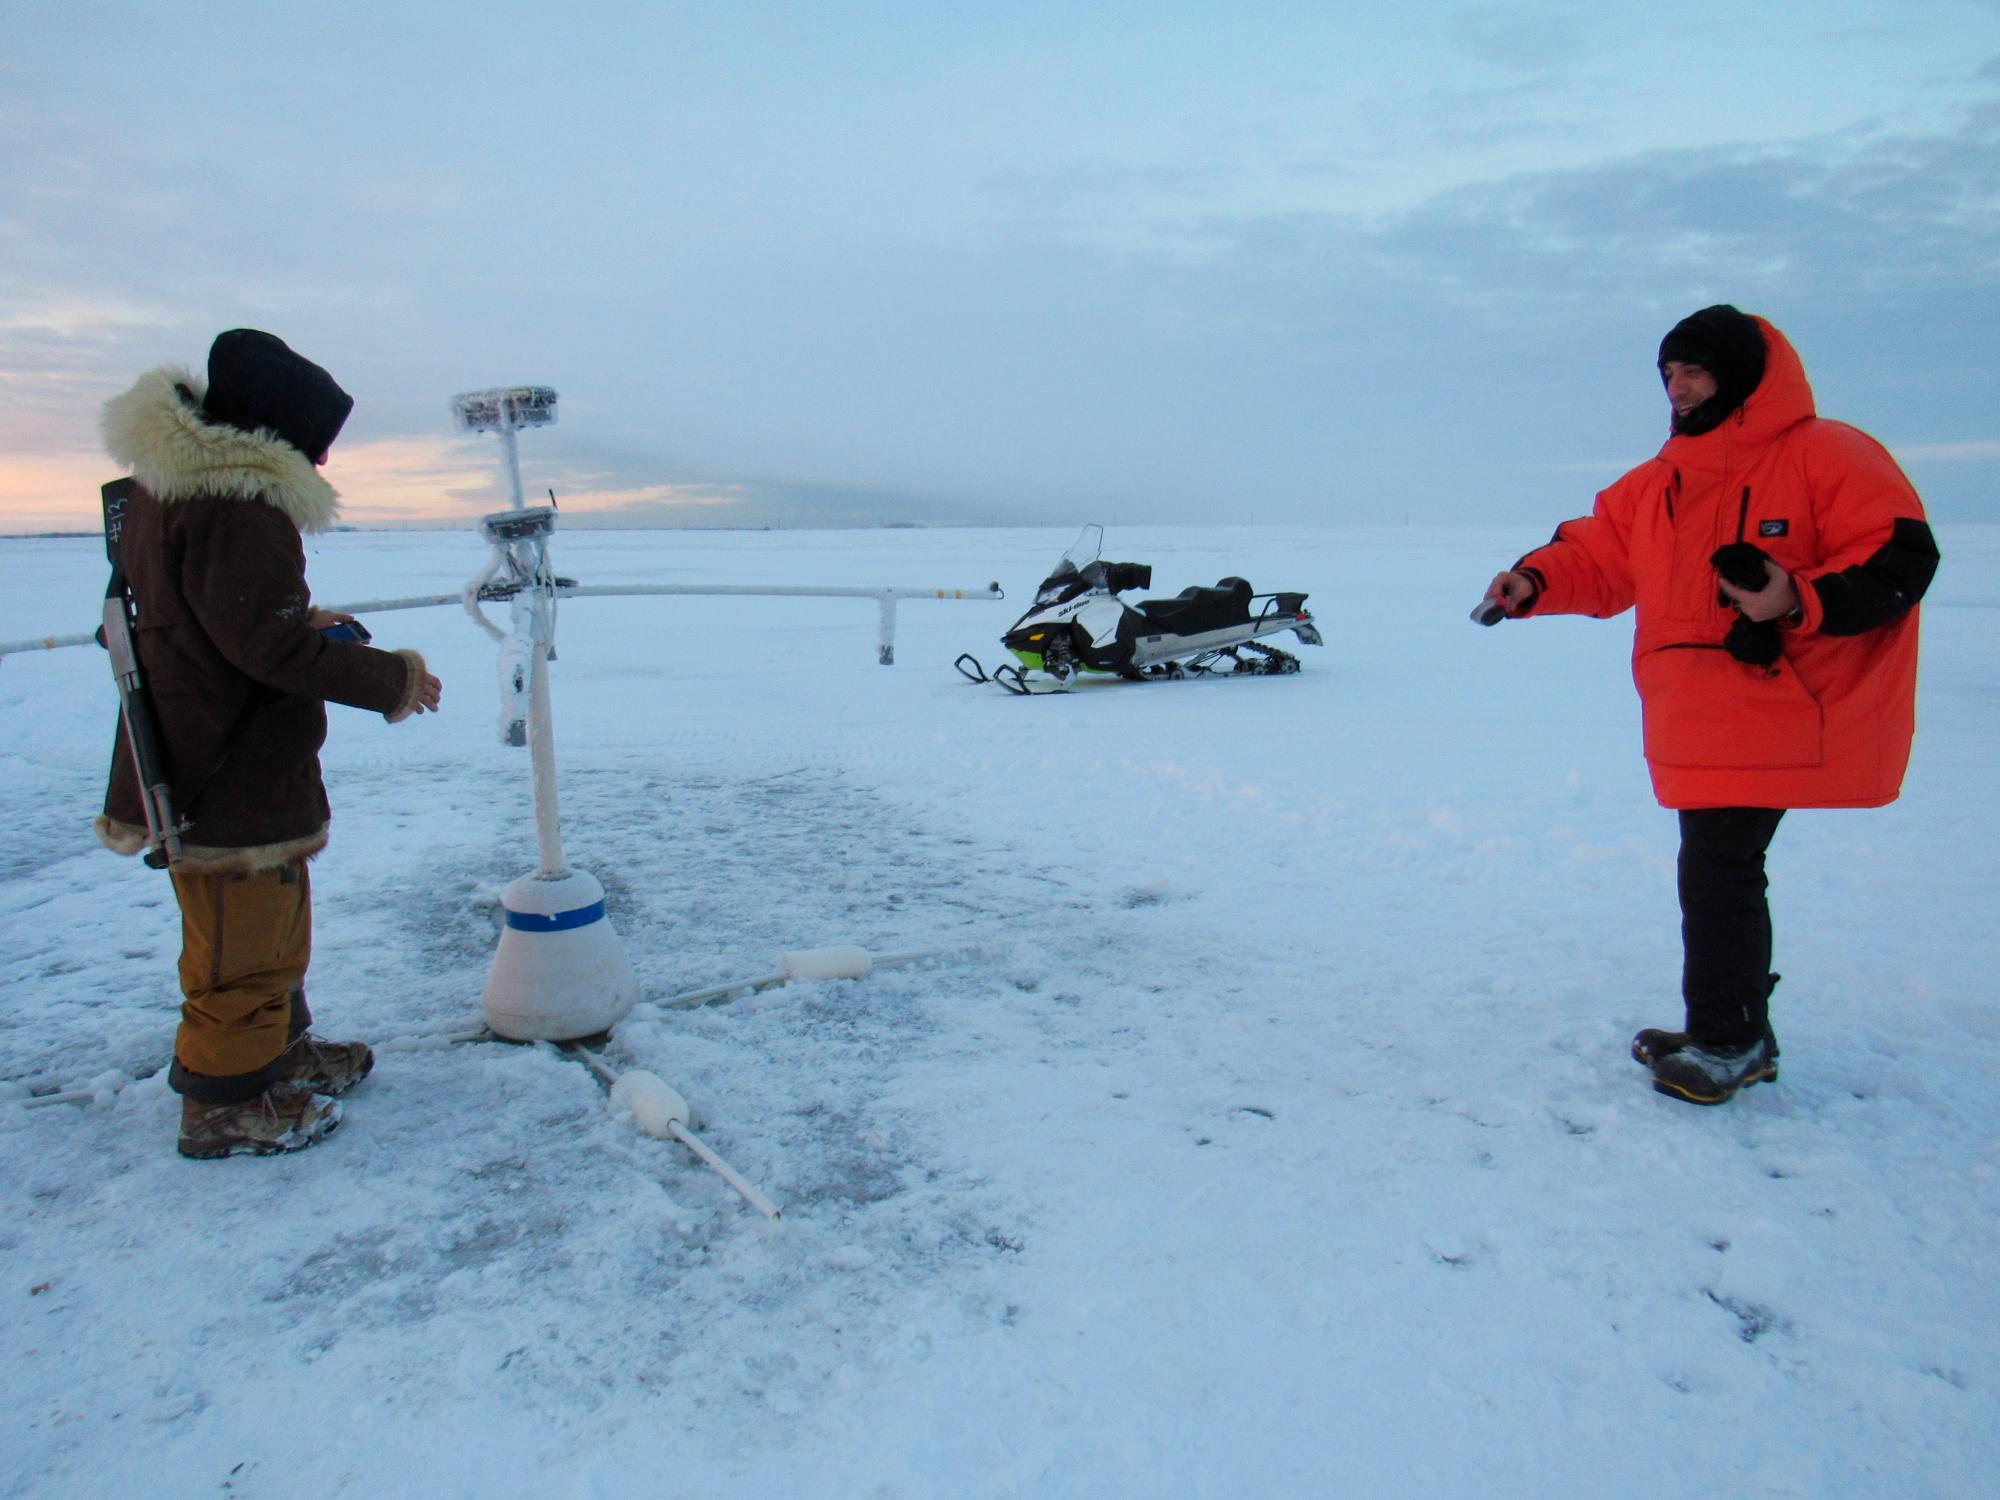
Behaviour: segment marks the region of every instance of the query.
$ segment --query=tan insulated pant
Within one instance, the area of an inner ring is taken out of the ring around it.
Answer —
[[[256,875],[171,875],[183,917],[183,944],[178,974],[185,999],[175,1044],[176,1059],[184,1069],[215,1079],[254,1073],[274,1063],[291,1042],[293,995],[302,988],[311,950],[310,883],[304,860]]]

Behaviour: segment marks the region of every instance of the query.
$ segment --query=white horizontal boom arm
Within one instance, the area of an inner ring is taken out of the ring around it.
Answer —
[[[834,586],[633,584],[629,585],[559,585],[555,592],[562,597],[720,596],[865,598],[891,602],[906,599],[971,600],[999,600],[1005,594],[993,585],[969,589]],[[359,615],[460,604],[464,602],[463,592],[373,600],[329,607],[335,612]],[[34,638],[0,643],[0,657],[32,650],[47,650],[96,644],[94,631]]]

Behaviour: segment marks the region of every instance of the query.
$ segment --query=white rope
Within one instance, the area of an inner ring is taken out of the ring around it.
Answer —
[[[790,973],[781,971],[775,974],[731,982],[686,992],[657,1000],[644,1000],[640,1002],[662,1009],[693,1009],[781,986],[795,980]],[[872,956],[872,968],[876,970],[909,966],[933,959],[970,956],[982,951],[977,944],[876,956]]]

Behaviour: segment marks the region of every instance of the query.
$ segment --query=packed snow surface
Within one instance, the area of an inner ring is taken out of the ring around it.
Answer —
[[[175,1015],[178,920],[165,877],[97,849],[88,831],[112,748],[113,686],[94,648],[14,655],[0,673],[0,1190],[0,1492],[10,1495],[453,1496],[1990,1496],[2000,1464],[1999,1182],[2000,528],[1950,527],[1926,612],[1918,744],[1903,800],[1884,810],[1789,815],[1771,854],[1783,1077],[1715,1110],[1661,1098],[1626,1051],[1636,1027],[1679,1022],[1674,820],[1648,794],[1623,620],[1468,624],[1484,582],[1545,532],[1109,528],[1108,555],[1153,564],[1158,595],[1229,574],[1310,595],[1326,638],[1296,677],[1115,685],[1026,700],[961,680],[953,656],[985,658],[1073,534],[1054,530],[556,534],[557,569],[583,581],[1008,588],[1008,601],[903,603],[895,667],[878,666],[868,600],[643,598],[566,602],[552,682],[568,858],[599,880],[648,998],[776,972],[784,952],[840,945],[943,956],[853,980],[809,979],[694,1012],[640,1006],[603,1048],[612,1067],[652,1071],[688,1098],[701,1136],[786,1211],[772,1225],[680,1145],[643,1135],[583,1065],[548,1046],[391,1044],[326,1144],[273,1160],[182,1161],[164,1075]],[[312,1006],[327,1034],[386,1042],[476,1026],[501,889],[536,864],[527,753],[497,742],[494,646],[454,607],[371,616],[378,645],[418,647],[447,683],[444,714],[399,725],[337,707],[324,763],[336,811],[332,846],[317,862]],[[337,534],[308,544],[321,604],[456,590],[485,558],[472,534]],[[0,640],[89,628],[105,573],[95,539],[0,541]],[[20,1094],[91,1089],[91,1102],[29,1109]]]

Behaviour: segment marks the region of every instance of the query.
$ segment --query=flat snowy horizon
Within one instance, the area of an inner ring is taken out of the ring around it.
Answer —
[[[786,1210],[771,1227],[685,1150],[637,1133],[582,1066],[547,1047],[388,1048],[323,1146],[274,1160],[182,1161],[163,1073],[175,1020],[178,919],[165,877],[99,850],[89,832],[111,750],[116,698],[96,649],[18,653],[0,670],[0,1133],[0,1494],[568,1496],[1986,1496],[2000,1467],[2000,1295],[1990,1267],[2000,1191],[2000,791],[1999,526],[1948,526],[1925,617],[1917,745],[1902,801],[1883,810],[1789,815],[1771,853],[1783,1077],[1710,1111],[1657,1096],[1625,1049],[1635,1028],[1679,1021],[1674,818],[1648,792],[1623,621],[1466,622],[1485,581],[1562,517],[1518,529],[1106,528],[1106,555],[1153,564],[1156,595],[1229,574],[1309,594],[1325,638],[1294,677],[1086,687],[1028,701],[961,680],[953,656],[986,659],[1075,529],[556,533],[555,566],[581,582],[1007,588],[1006,602],[904,602],[894,667],[877,666],[867,600],[575,599],[562,605],[553,686],[563,825],[570,862],[595,874],[648,997],[769,973],[782,951],[833,944],[949,955],[858,981],[804,982],[694,1013],[639,1006],[605,1048],[613,1066],[656,1071],[694,1102],[706,1139]],[[501,888],[535,864],[527,753],[498,743],[493,645],[454,607],[369,616],[378,645],[419,648],[446,682],[444,713],[399,725],[336,707],[325,755],[334,839],[317,864],[312,1007],[324,1033],[380,1041],[477,1024]],[[456,591],[486,556],[472,532],[341,533],[307,542],[321,604]],[[97,540],[0,538],[0,641],[90,628],[106,574]],[[77,1087],[94,1102],[29,1109],[18,1096]]]

